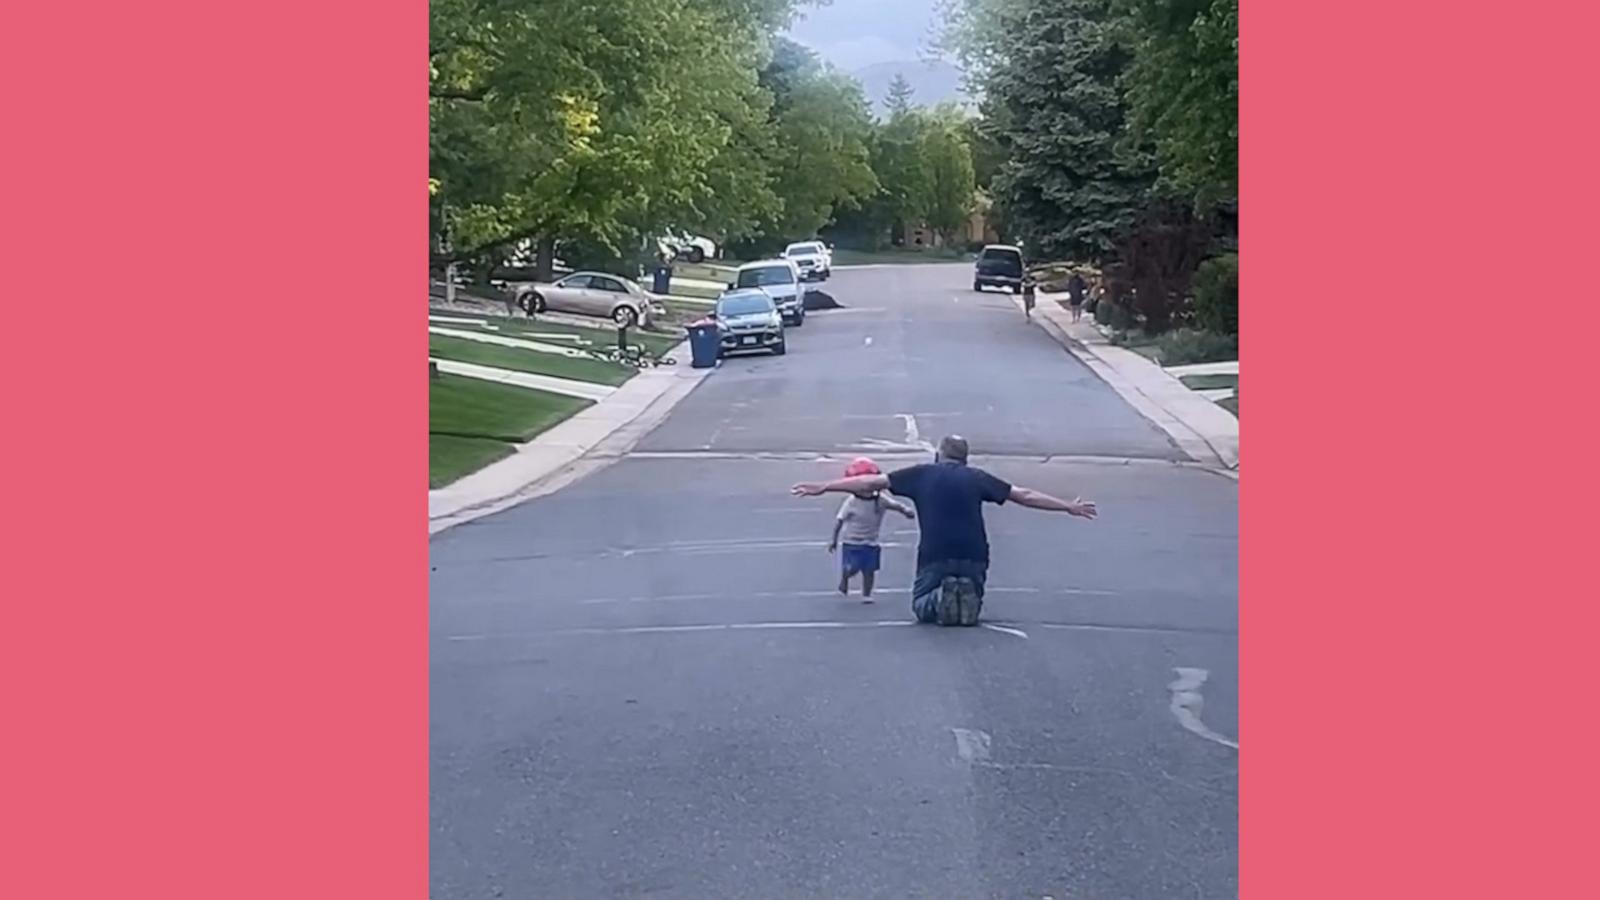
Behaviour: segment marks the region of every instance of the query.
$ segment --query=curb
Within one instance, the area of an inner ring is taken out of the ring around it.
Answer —
[[[557,490],[620,459],[688,396],[716,368],[694,369],[687,365],[641,371],[604,400],[552,427],[529,442],[519,446],[513,455],[472,473],[447,486],[429,492],[429,537],[458,525],[493,514]],[[688,352],[687,340],[669,351],[675,355]]]
[[[1072,337],[1056,319],[1055,299],[1064,295],[1039,292],[1032,320],[1135,408],[1142,415],[1163,430],[1195,461],[1237,474],[1239,467],[1238,420],[1225,410],[1188,388],[1158,365],[1133,352],[1119,347],[1084,343]],[[1022,297],[1012,296],[1019,310],[1023,308]]]

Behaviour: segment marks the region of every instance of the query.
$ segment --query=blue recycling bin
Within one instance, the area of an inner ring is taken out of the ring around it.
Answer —
[[[663,264],[656,267],[653,272],[652,292],[658,295],[666,295],[670,293],[670,281],[672,270],[671,266]]]
[[[720,333],[714,322],[699,322],[688,326],[689,341],[693,368],[706,368],[715,366],[720,354]]]

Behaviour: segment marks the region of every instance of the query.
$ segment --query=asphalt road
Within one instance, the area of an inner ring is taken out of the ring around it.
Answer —
[[[1237,895],[1237,535],[1237,483],[1188,465],[1179,449],[1020,313],[1006,295],[971,293],[967,266],[842,270],[825,286],[847,309],[810,315],[783,358],[729,359],[626,459],[552,495],[442,533],[431,544],[431,892],[433,897],[824,897],[1211,898]],[[835,562],[823,549],[838,500],[788,497],[791,482],[835,475],[849,457],[866,451],[889,462],[928,458],[920,445],[952,430],[970,438],[977,463],[1020,484],[1100,502],[1094,523],[1007,506],[988,513],[994,556],[982,630],[908,625],[915,523],[890,518],[877,603],[831,594]]]

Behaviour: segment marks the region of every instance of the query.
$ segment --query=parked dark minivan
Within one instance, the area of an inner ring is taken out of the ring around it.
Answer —
[[[1018,247],[1006,245],[986,245],[977,258],[973,287],[974,291],[980,291],[985,287],[1009,287],[1013,293],[1021,293],[1024,279],[1024,264],[1022,252]]]

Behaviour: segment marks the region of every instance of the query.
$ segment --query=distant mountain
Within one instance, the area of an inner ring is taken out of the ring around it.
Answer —
[[[912,96],[913,104],[930,107],[948,101],[966,104],[969,100],[962,90],[960,70],[947,62],[901,61],[875,64],[851,73],[862,85],[865,96],[871,102],[874,115],[885,117],[885,100],[891,83],[897,74],[903,75],[915,91]]]

